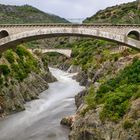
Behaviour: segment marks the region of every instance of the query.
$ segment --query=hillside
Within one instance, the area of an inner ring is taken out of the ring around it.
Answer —
[[[55,15],[49,14],[39,10],[38,9],[28,5],[21,6],[17,6],[5,5],[0,4],[0,24],[15,24],[32,23],[62,23],[69,22],[63,18],[60,17]]]
[[[123,24],[127,23],[132,24],[139,24],[140,22],[140,11],[138,10],[137,9],[137,2],[135,1],[136,2],[132,2],[124,4],[118,5],[111,7],[109,7],[103,10],[98,11],[96,14],[90,17],[85,20],[84,19],[84,23],[111,23],[115,24],[118,23],[116,24],[120,23]]]

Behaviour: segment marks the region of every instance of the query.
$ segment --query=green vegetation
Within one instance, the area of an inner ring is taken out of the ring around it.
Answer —
[[[137,2],[135,1],[136,2],[131,2],[126,4],[116,5],[118,6],[109,7],[104,10],[101,10],[96,13],[96,14],[91,17],[86,19],[84,22],[85,23],[107,23],[120,24],[118,23],[125,24],[123,23],[132,24],[139,24],[140,22],[140,12],[137,8]]]
[[[72,58],[70,62],[71,64],[80,66],[82,69],[82,70],[86,72],[87,71],[90,69],[96,69],[100,68],[101,64],[102,64],[107,61],[109,61],[113,62],[117,61],[119,57],[124,56],[128,56],[126,55],[137,53],[137,51],[130,49],[128,49],[124,51],[121,53],[117,53],[111,54],[111,50],[116,48],[119,46],[115,43],[112,43],[107,41],[94,39],[89,39],[90,38],[86,39],[82,39],[74,42],[70,44],[63,44],[55,47],[58,48],[68,48],[72,49]],[[51,55],[48,56],[51,57]],[[53,58],[53,55],[52,56]]]
[[[44,66],[46,64],[47,66],[49,62],[50,65],[57,65],[58,63],[61,64],[68,59],[67,58],[67,57],[61,54],[54,52],[49,52],[48,54],[47,52],[47,56],[45,53],[42,57],[42,61],[44,62]]]
[[[0,24],[15,24],[32,23],[62,23],[69,22],[64,19],[54,15],[50,14],[48,14],[37,9],[33,7],[28,5],[20,6],[1,5],[0,6]]]
[[[110,49],[116,47],[116,45],[115,43],[111,43],[107,41],[102,40],[90,39],[82,39],[80,40],[70,44],[65,44],[57,46],[57,48],[71,48],[72,50],[72,61],[70,63],[74,65],[79,65],[85,71],[86,71],[92,67],[93,68],[99,68],[99,64],[105,61],[110,59],[115,61],[116,57],[116,54],[114,54],[110,55]]]
[[[10,72],[10,70],[8,66],[3,64],[4,65],[0,65],[0,74],[4,74],[2,75],[7,76]],[[1,78],[1,80],[2,80],[2,79]]]
[[[86,104],[88,104],[88,108],[91,109],[95,108],[96,105],[94,101],[93,103],[94,97],[95,99],[95,94],[94,87],[91,85],[88,91],[88,96],[85,97]]]
[[[15,51],[11,49],[6,51],[6,52],[3,53],[2,58],[2,59],[6,59],[7,61],[8,62],[2,65],[0,65],[0,74],[1,72],[0,81],[0,85],[2,85],[4,81],[8,80],[7,79],[7,75],[8,76],[12,77],[18,80],[19,82],[23,80],[27,77],[29,73],[33,71],[37,73],[39,72],[40,68],[39,68],[37,59],[33,57],[31,53],[22,45],[21,45],[17,47]]]
[[[98,98],[100,98],[104,96],[106,92],[107,94],[110,91],[115,91],[115,89],[118,89],[116,88],[123,86],[121,85],[125,85],[127,86],[128,84],[133,85],[135,85],[139,83],[140,81],[140,72],[139,74],[140,66],[140,60],[137,60],[137,58],[134,58],[134,60],[132,64],[128,66],[122,71],[120,72],[116,78],[110,79],[110,80],[106,82],[102,85],[101,86],[98,92]],[[135,90],[132,88],[135,86],[131,86],[131,89]],[[129,88],[128,91],[125,92],[131,91],[130,90]]]
[[[125,120],[125,122],[123,124],[123,128],[126,129],[132,128],[134,124],[131,119],[129,119]]]
[[[95,94],[94,87],[91,85],[88,90],[88,96],[85,96],[84,100],[85,100],[86,105],[87,103],[87,107],[86,107],[79,113],[83,116],[85,116],[86,112],[87,112],[92,109],[96,108],[96,106],[95,102],[92,101],[95,99]]]
[[[10,49],[6,51],[4,55],[5,55],[5,57],[8,61],[10,63],[14,63],[15,61],[15,57],[14,53],[12,49]]]
[[[108,80],[102,84],[94,97],[95,98],[90,98],[93,101],[87,102],[89,107],[90,105],[91,107],[91,102],[92,102],[97,105],[99,104],[103,104],[103,109],[100,114],[101,121],[102,120],[109,119],[113,121],[117,121],[122,117],[123,117],[125,113],[129,110],[131,104],[131,100],[132,100],[136,99],[140,97],[140,84],[139,86],[140,80],[140,60],[136,58],[134,58],[133,63],[126,67],[121,72],[120,71],[116,77],[109,80]],[[88,95],[86,98],[88,98],[92,95],[89,94]],[[90,91],[88,92],[90,93]]]

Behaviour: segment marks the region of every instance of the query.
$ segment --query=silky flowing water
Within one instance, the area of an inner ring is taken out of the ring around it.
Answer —
[[[58,69],[50,68],[50,70],[55,77],[56,77],[58,81],[53,83],[49,84],[49,89],[48,89],[42,93],[41,93],[39,97],[40,99],[29,102],[25,104],[26,110],[9,116],[5,118],[0,121],[0,140],[68,140],[68,136],[69,130],[65,127],[60,125],[60,119],[64,117],[72,114],[75,113],[76,108],[75,107],[74,101],[74,97],[76,94],[84,89],[84,87],[79,86],[79,83],[72,79],[73,74],[70,74],[66,72],[64,72]]]

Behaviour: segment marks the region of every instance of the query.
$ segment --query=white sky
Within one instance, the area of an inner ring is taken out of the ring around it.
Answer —
[[[112,6],[117,4],[131,2],[135,0],[0,0],[0,4],[18,5],[28,4],[38,8],[39,9],[46,12],[55,14],[68,19],[69,18],[84,18],[89,17],[96,13],[98,10],[103,9],[109,6]]]

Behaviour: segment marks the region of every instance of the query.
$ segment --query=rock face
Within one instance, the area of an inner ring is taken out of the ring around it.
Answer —
[[[25,102],[30,101],[34,99],[38,99],[39,92],[40,93],[44,91],[44,90],[48,89],[48,82],[54,82],[56,79],[52,76],[50,72],[49,73],[45,75],[49,75],[44,80],[44,76],[41,76],[35,73],[31,73],[24,81],[20,83],[16,82],[12,85],[10,84],[12,83],[8,83],[9,85],[2,88],[0,92],[0,111],[0,116],[7,115],[5,114],[10,114],[16,112],[21,111],[25,109],[24,106]]]
[[[74,121],[75,121],[75,117],[77,116],[74,115],[72,116],[66,117],[62,119],[60,123],[63,125],[68,126],[70,128],[71,128]]]
[[[75,96],[75,103],[77,108],[79,108],[84,102],[84,97],[88,94],[87,90],[84,90],[80,92]]]
[[[58,68],[62,70],[67,71],[69,69],[70,65],[71,64],[66,63],[62,63],[62,64],[57,65]]]
[[[3,87],[0,93],[0,95],[4,95],[5,97],[4,106],[2,106],[3,109],[6,114],[7,114],[19,111],[24,110],[24,103],[31,100],[36,99],[38,98],[38,94],[44,90],[48,88],[48,83],[42,78],[36,74],[35,73],[31,73],[33,74],[30,74],[28,78],[27,78],[21,83],[15,83],[14,85],[10,85],[7,87]],[[8,100],[6,99],[9,98]]]
[[[132,106],[130,110],[124,117],[124,118],[117,123],[114,123],[109,121],[101,122],[99,118],[99,112],[100,112],[102,107],[101,106],[96,109],[97,110],[92,110],[88,112],[87,113],[84,117],[80,117],[80,114],[78,119],[74,122],[72,126],[72,130],[69,137],[70,139],[71,140],[139,140],[140,138],[140,111],[139,113],[140,107],[140,99],[138,99],[132,103]]]
[[[69,73],[77,73],[78,71],[78,74],[81,70],[81,68],[80,67],[75,65],[71,65],[68,70]]]
[[[79,72],[75,78],[77,79],[75,80],[81,84],[79,85],[86,86],[87,85],[89,81],[88,80],[88,76],[86,72],[82,71],[80,72]]]

